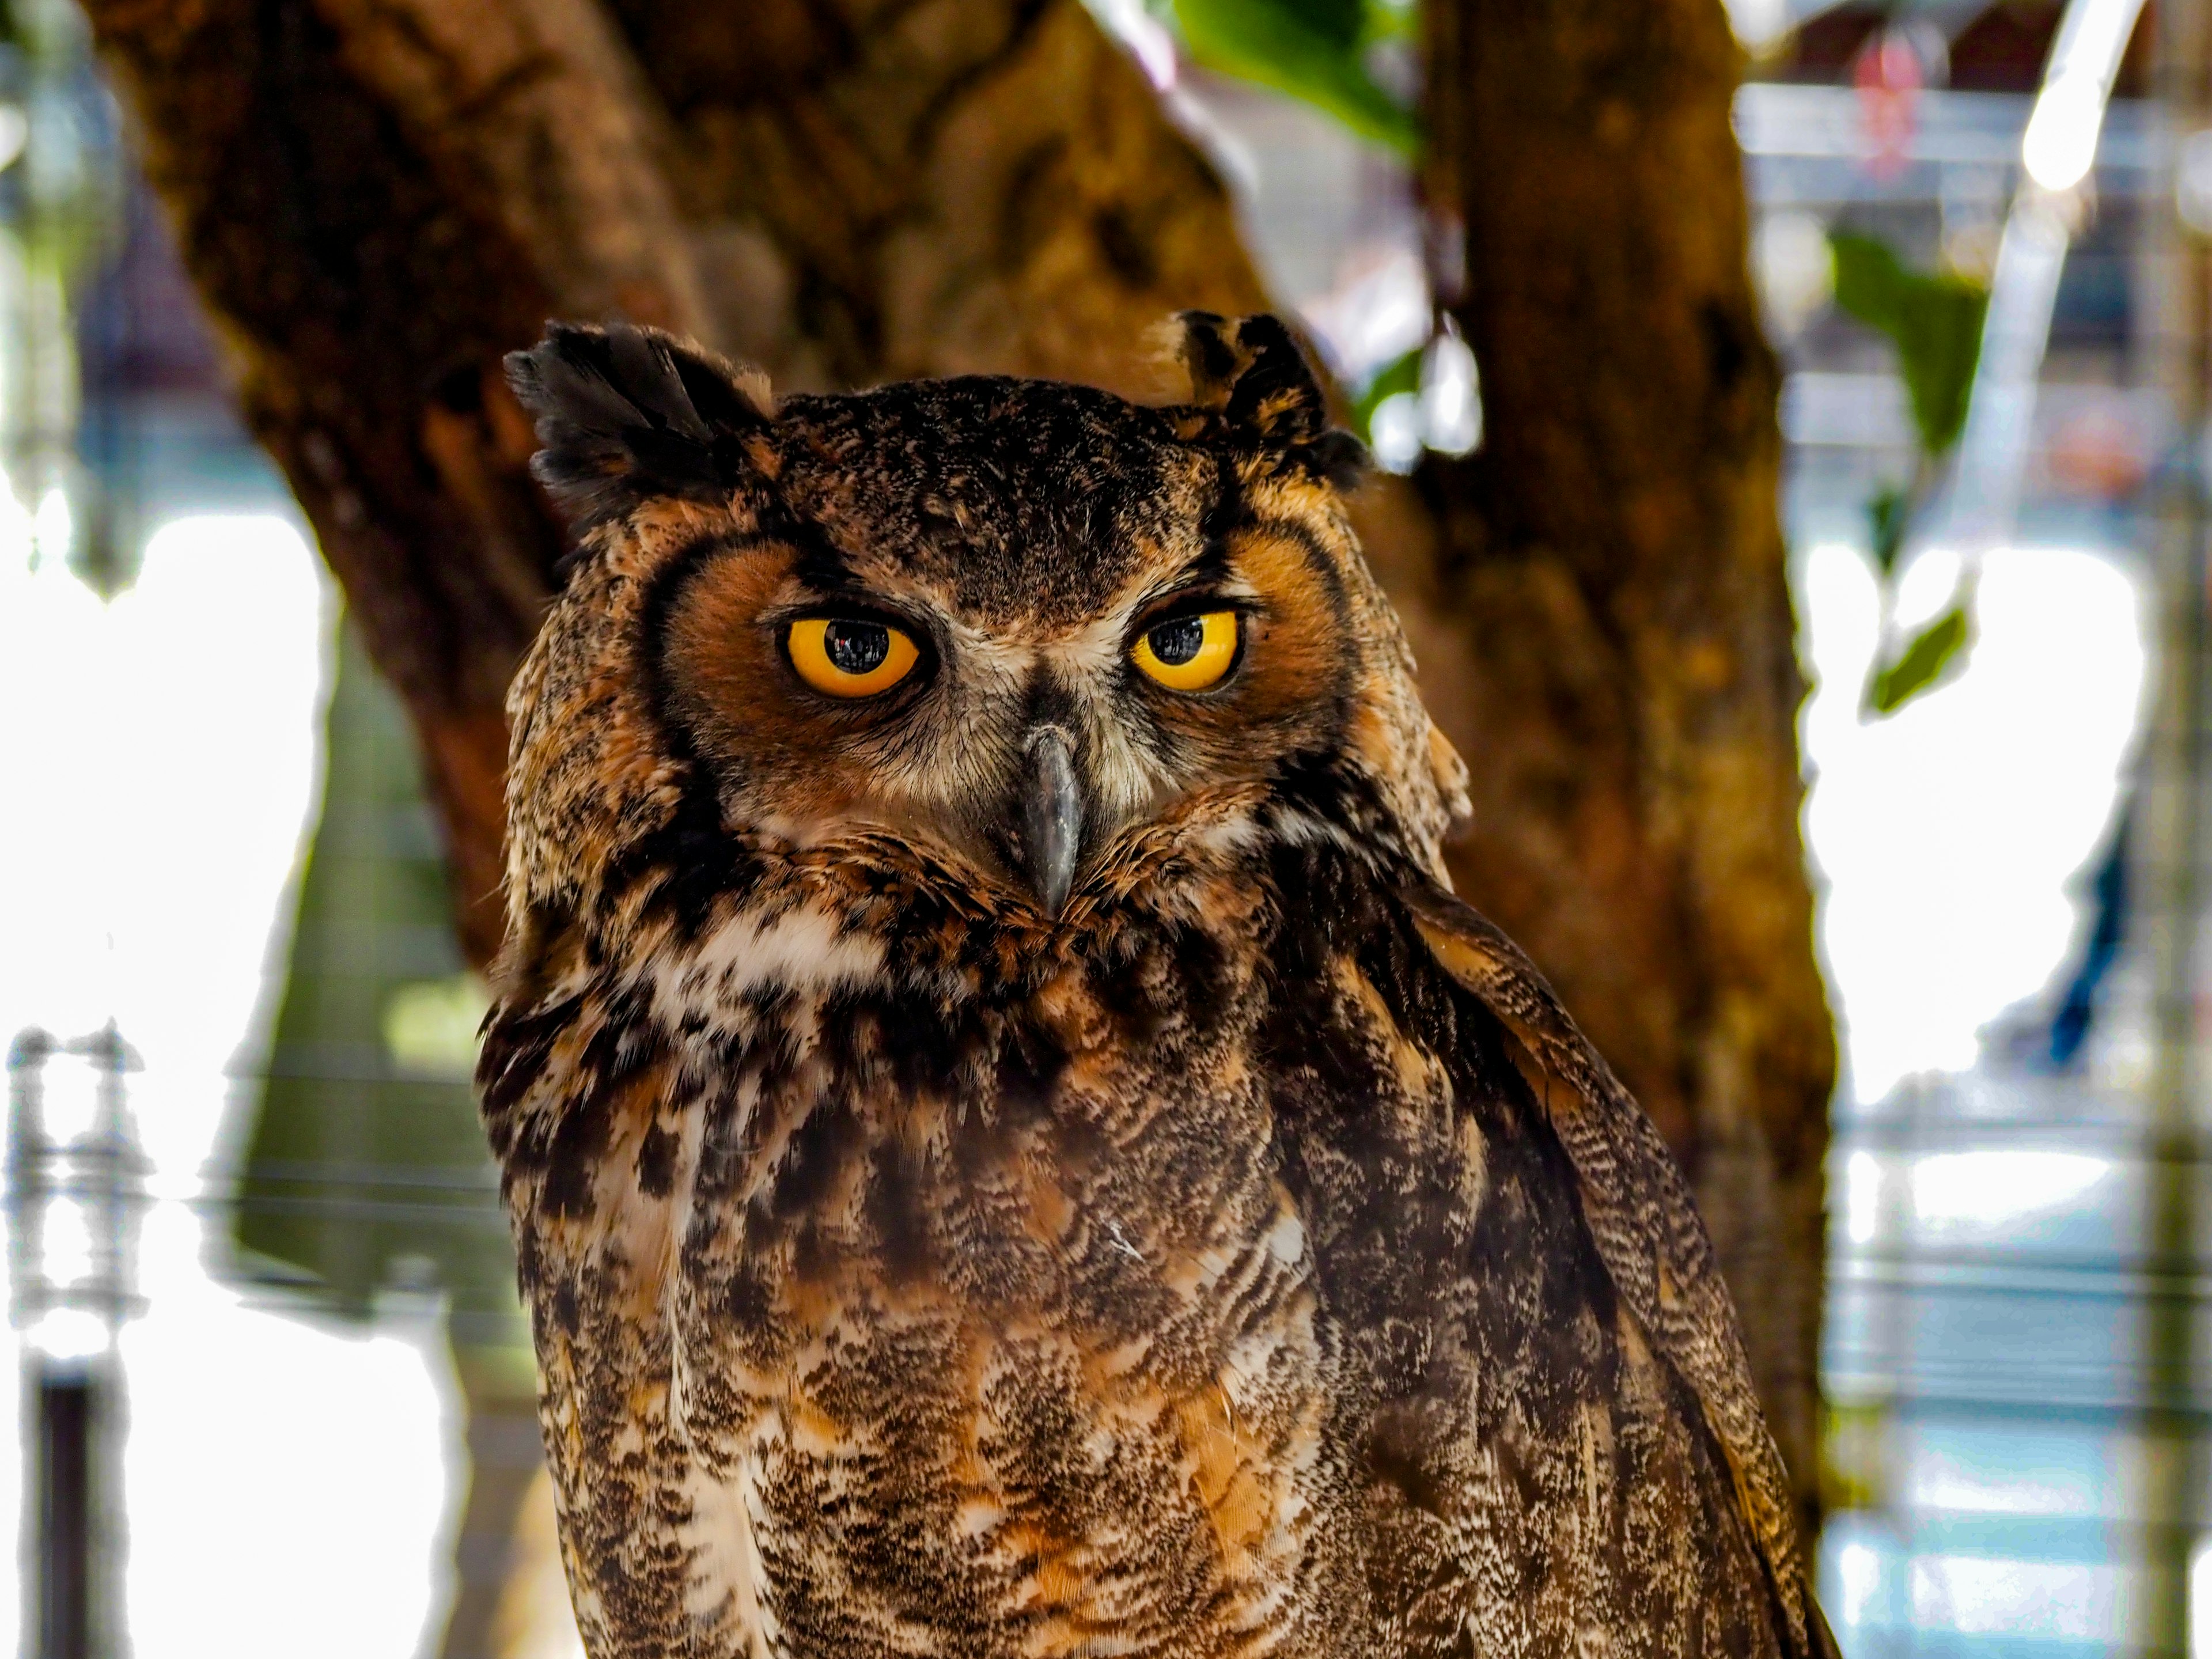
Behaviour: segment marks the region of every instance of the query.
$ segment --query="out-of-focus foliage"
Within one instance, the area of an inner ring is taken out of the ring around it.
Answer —
[[[1971,581],[1964,578],[1950,607],[1899,645],[1889,627],[1899,565],[1911,532],[1935,490],[1940,463],[1957,445],[1968,417],[1988,302],[1986,288],[1960,275],[1913,271],[1886,242],[1857,233],[1832,231],[1835,301],[1846,313],[1883,333],[1894,346],[1912,414],[1919,453],[1910,483],[1884,485],[1868,501],[1871,558],[1881,586],[1885,637],[1865,686],[1862,709],[1869,717],[1891,714],[1960,666],[1972,639]]]
[[[1376,410],[1389,398],[1403,393],[1417,393],[1420,391],[1425,348],[1416,348],[1389,362],[1375,373],[1354,404],[1352,425],[1363,441],[1373,444],[1372,422]]]
[[[1956,274],[1917,272],[1907,268],[1887,245],[1870,236],[1837,231],[1830,238],[1835,266],[1834,300],[1844,312],[1888,336],[1896,349],[1922,447],[1932,457],[1947,453],[1963,431],[1976,368],[1988,295],[1984,287]]]
[[[457,1346],[519,1350],[526,1340],[514,1289],[513,1255],[470,1081],[483,993],[467,975],[453,929],[443,847],[422,792],[419,759],[403,711],[349,629],[343,632],[328,721],[324,802],[307,865],[262,1098],[248,1140],[234,1234],[249,1262],[270,1277],[298,1281],[318,1300],[343,1314],[366,1315],[383,1290],[438,1288],[447,1294]]]
[[[1369,66],[1369,53],[1377,42],[1402,36],[1408,14],[1404,9],[1364,0],[1174,0],[1174,15],[1193,58],[1207,68],[1265,84],[1317,106],[1368,138],[1409,155],[1419,147],[1419,129],[1413,111],[1376,81]]]
[[[1969,612],[1963,603],[1956,603],[1919,631],[1892,660],[1878,665],[1865,690],[1868,710],[1882,715],[1893,713],[1912,697],[1940,683],[1948,671],[1960,662],[1964,648],[1970,641],[1972,630]]]

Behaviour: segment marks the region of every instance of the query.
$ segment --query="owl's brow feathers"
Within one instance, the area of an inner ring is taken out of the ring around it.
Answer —
[[[748,478],[773,480],[778,469],[772,447],[762,441],[778,412],[763,377],[654,331],[632,327],[599,328],[556,321],[538,349],[509,355],[507,368],[517,398],[537,417],[540,443],[532,470],[564,509],[578,534],[654,498],[721,501]],[[1194,312],[1186,315],[1181,349],[1194,380],[1194,402],[1161,411],[1186,437],[1255,451],[1266,447],[1283,465],[1347,488],[1365,465],[1365,451],[1349,434],[1330,428],[1310,371],[1286,330],[1273,317],[1248,318],[1237,324]],[[1126,413],[1131,406],[1101,394],[1103,406]],[[790,406],[842,400],[793,399]],[[1037,383],[1002,381],[1009,388]]]

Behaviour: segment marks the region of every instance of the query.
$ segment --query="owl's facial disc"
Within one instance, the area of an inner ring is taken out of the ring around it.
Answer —
[[[755,538],[702,550],[688,562],[666,605],[659,678],[667,712],[708,767],[731,829],[833,854],[841,845],[876,858],[890,844],[927,849],[1057,919],[1093,875],[1156,841],[1161,821],[1217,789],[1224,801],[1336,744],[1353,659],[1334,575],[1310,526],[1265,518],[1211,537],[1197,511],[1107,570],[1056,550],[1006,548],[1002,560],[1035,559],[1027,585],[998,573],[984,594],[963,581],[975,567]]]
[[[1192,401],[1148,407],[1085,386],[975,375],[783,399],[696,349],[647,330],[561,325],[509,367],[544,446],[532,465],[579,537],[571,577],[515,687],[514,902],[586,903],[680,856],[692,899],[773,858],[874,896],[926,894],[980,928],[1054,912],[1066,932],[1160,909],[1166,884],[1188,898],[1279,837],[1340,830],[1431,864],[1463,773],[1421,710],[1402,636],[1360,557],[1341,491],[1358,476],[1358,445],[1330,428],[1322,390],[1279,321],[1191,313],[1182,319]],[[736,860],[711,847],[717,832],[746,849]]]
[[[862,397],[788,404],[771,506],[718,535],[695,515],[684,520],[700,538],[666,559],[649,617],[653,689],[672,739],[694,760],[729,832],[823,859],[909,864],[915,881],[946,879],[1057,919],[1132,890],[1124,876],[1267,800],[1270,785],[1315,790],[1344,744],[1364,657],[1344,576],[1348,550],[1340,499],[1326,482],[1297,471],[1271,472],[1183,439],[1170,420],[1080,388],[977,380],[896,386]]]

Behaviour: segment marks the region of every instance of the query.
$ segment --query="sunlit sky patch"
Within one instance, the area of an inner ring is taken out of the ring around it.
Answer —
[[[1885,720],[1862,723],[1859,696],[1876,644],[1878,611],[1873,573],[1854,550],[1830,544],[1808,553],[1801,584],[1807,654],[1818,683],[1802,727],[1812,787],[1805,818],[1810,855],[1825,885],[1820,937],[1841,1018],[1851,1094],[1877,1101],[1908,1074],[1971,1066],[1979,1030],[1994,1015],[2044,987],[2064,957],[2077,926],[2066,884],[2108,833],[2145,682],[2143,627],[2136,584],[2108,559],[2085,551],[2035,548],[2000,550],[1988,559],[1976,601],[1978,636],[1963,673]],[[1931,554],[1907,573],[1899,608],[1908,619],[1934,613],[1951,590],[1956,562]]]
[[[182,519],[152,537],[136,585],[106,606],[50,556],[32,568],[29,526],[0,492],[0,772],[9,794],[0,831],[0,1037],[34,1023],[69,1037],[114,1020],[145,1062],[130,1099],[155,1173],[139,1260],[147,1312],[123,1337],[131,1419],[125,1462],[131,1637],[139,1659],[203,1655],[216,1629],[225,1654],[292,1659],[311,1628],[317,1653],[388,1659],[416,1650],[441,1599],[451,1515],[445,1464],[455,1425],[442,1346],[428,1312],[372,1335],[322,1328],[256,1307],[209,1277],[197,1196],[225,1115],[234,1055],[258,1062],[248,1030],[281,956],[294,877],[318,785],[317,743],[331,611],[313,555],[292,522],[275,516]],[[0,1528],[19,1515],[20,1450],[0,1438]],[[19,1616],[13,1576],[0,1581],[0,1620]],[[70,1091],[69,1065],[56,1065],[57,1106]]]

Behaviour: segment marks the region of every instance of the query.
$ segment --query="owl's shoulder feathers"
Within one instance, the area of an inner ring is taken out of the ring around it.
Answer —
[[[1423,883],[1401,889],[1400,896],[1438,964],[1491,1011],[1511,1040],[1510,1053],[1574,1170],[1580,1206],[1594,1244],[1626,1307],[1691,1390],[1727,1462],[1741,1510],[1785,1613],[1796,1651],[1817,1659],[1835,1659],[1837,1645],[1806,1585],[1789,1479],[1757,1398],[1733,1306],[1684,1174],[1655,1127],[1567,1013],[1539,970],[1512,940],[1471,906],[1440,888]]]

